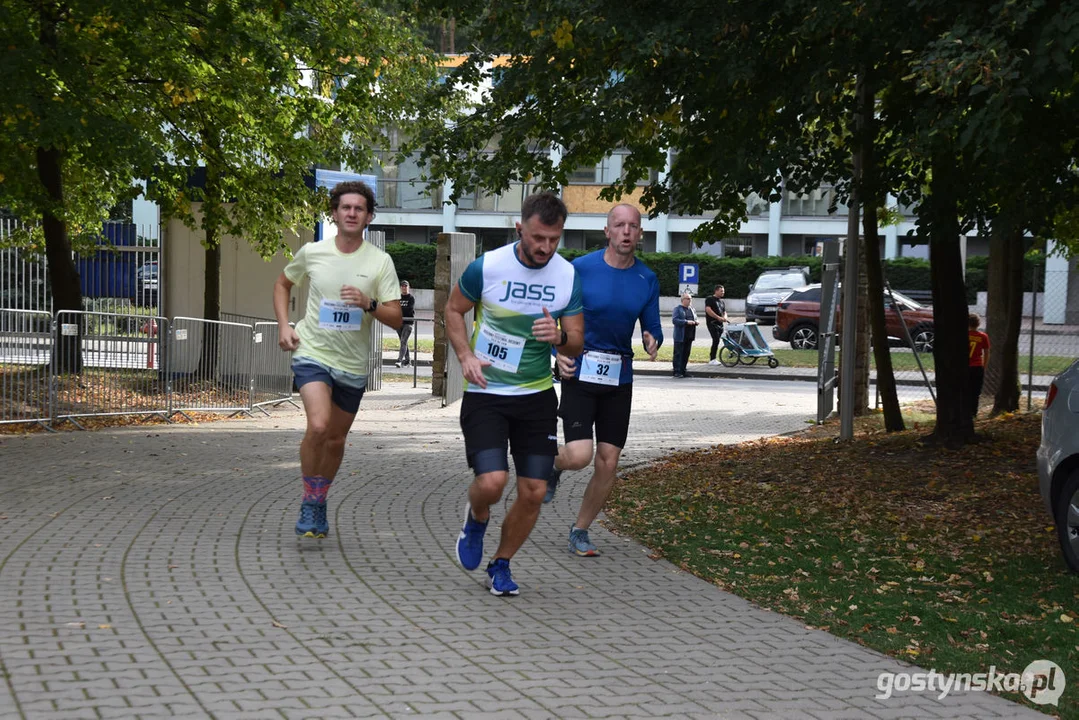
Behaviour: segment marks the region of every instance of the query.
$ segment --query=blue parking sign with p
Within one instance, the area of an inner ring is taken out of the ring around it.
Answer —
[[[681,263],[679,266],[679,285],[686,284],[697,284],[699,277],[699,264]]]

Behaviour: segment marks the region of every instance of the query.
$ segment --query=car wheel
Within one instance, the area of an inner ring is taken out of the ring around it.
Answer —
[[[718,358],[723,365],[727,367],[733,367],[738,364],[740,356],[734,351],[726,347],[722,347],[719,351]]]
[[[790,343],[793,349],[817,349],[818,345],[818,332],[816,327],[806,324],[802,324],[794,328],[790,334]]]
[[[935,336],[935,332],[933,326],[927,325],[922,325],[915,328],[912,334],[913,345],[915,350],[920,353],[932,353]]]
[[[1056,496],[1054,512],[1058,537],[1063,555],[1066,563],[1072,572],[1079,572],[1079,470],[1073,470]]]

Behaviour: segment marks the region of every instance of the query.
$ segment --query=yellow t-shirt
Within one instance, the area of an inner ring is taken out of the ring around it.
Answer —
[[[351,285],[380,302],[400,300],[399,281],[392,258],[382,250],[366,241],[353,253],[343,253],[337,247],[334,239],[303,245],[283,272],[293,284],[299,284],[306,278],[309,282],[308,298],[304,316],[296,326],[301,343],[293,355],[311,358],[333,368],[366,377],[371,348],[371,323],[375,321],[365,309],[344,305],[341,300],[342,285]]]

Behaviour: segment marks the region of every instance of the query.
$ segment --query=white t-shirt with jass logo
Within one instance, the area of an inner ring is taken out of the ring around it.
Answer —
[[[465,391],[504,395],[521,395],[535,393],[553,387],[551,372],[551,344],[536,340],[532,335],[532,322],[542,317],[544,307],[556,319],[583,313],[583,302],[579,277],[573,265],[556,253],[542,269],[526,266],[517,255],[518,242],[486,253],[469,264],[458,282],[462,294],[476,305],[476,317],[470,345],[478,357],[492,364],[483,370],[488,387],[482,388],[466,382]]]
[[[367,376],[371,345],[371,315],[360,308],[343,304],[341,300],[342,285],[353,286],[380,302],[400,300],[399,281],[392,258],[382,250],[366,241],[350,254],[338,250],[334,239],[304,244],[284,270],[285,276],[296,285],[306,278],[310,284],[304,317],[295,326],[301,342],[294,355],[314,359],[330,367],[357,375]]]

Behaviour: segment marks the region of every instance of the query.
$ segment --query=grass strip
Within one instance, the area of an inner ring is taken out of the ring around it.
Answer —
[[[1079,666],[1079,576],[1066,573],[1052,526],[1039,494],[1033,455],[1040,437],[1039,415],[1010,415],[978,422],[985,441],[957,451],[925,447],[919,441],[926,427],[890,434],[864,429],[853,442],[837,443],[831,428],[816,428],[796,435],[679,454],[626,476],[618,485],[607,510],[607,525],[653,549],[655,555],[750,601],[879,651],[940,672],[986,672],[992,664],[1004,672],[1020,672],[1034,659],[1050,659],[1067,671]],[[1066,717],[1079,717],[1079,690],[1069,685],[1059,705],[1039,708]],[[1031,707],[1022,695],[1008,697]]]

